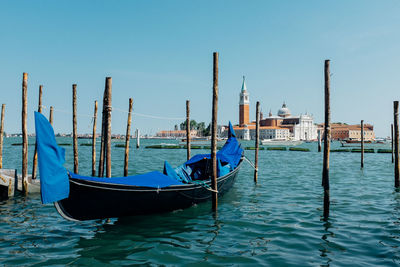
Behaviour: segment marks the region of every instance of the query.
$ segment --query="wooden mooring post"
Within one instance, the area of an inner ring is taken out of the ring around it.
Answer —
[[[393,124],[391,124],[391,145],[392,163],[394,163],[394,149],[393,134]]]
[[[76,100],[77,102],[76,95],[76,89],[77,85],[75,84],[72,85],[73,97],[73,145],[74,165],[74,173],[78,174],[79,167],[78,154],[78,150],[77,131],[77,117],[76,119],[77,111],[77,107]]]
[[[104,175],[104,160],[106,148],[105,147],[105,141],[107,128],[106,125],[106,105],[107,107],[106,98],[106,90],[105,88],[103,95],[103,100],[102,117],[101,138],[100,151],[99,164],[98,171],[98,175],[99,177],[103,177]]]
[[[94,103],[94,109],[93,122],[92,141],[92,176],[95,176],[96,174],[96,131],[97,117],[98,103],[96,100]]]
[[[318,152],[321,152],[321,131],[319,128],[317,132],[318,134]]]
[[[399,105],[399,101],[395,101],[393,102],[394,106],[394,158],[395,160],[394,165],[395,187],[398,188],[400,184],[399,177],[399,120],[398,115]]]
[[[211,183],[213,192],[212,193],[212,210],[216,213],[218,205],[218,201],[217,170],[217,159],[216,155],[217,145],[217,122],[218,100],[218,53],[214,51],[213,56],[213,91],[212,114],[212,129],[211,150],[212,172]]]
[[[50,106],[49,122],[53,127],[53,113],[54,109],[53,106]]]
[[[22,92],[22,134],[23,142],[22,149],[22,190],[25,195],[29,194],[28,193],[28,159],[28,145],[27,124],[27,89],[28,75],[27,73],[23,73]]]
[[[130,136],[131,120],[131,116],[133,103],[133,99],[131,98],[129,98],[129,109],[127,122],[127,126],[125,142],[125,149],[124,168],[124,176],[128,176],[128,168],[129,154]]]
[[[4,118],[5,108],[5,104],[2,104],[1,114],[0,131],[0,169],[2,169],[2,157],[3,145],[4,129]]]
[[[190,133],[190,101],[188,100],[186,100],[186,135],[187,153],[187,160],[189,160],[191,155],[191,149],[190,138],[191,140]]]
[[[35,141],[35,147],[33,160],[32,175],[32,179],[36,179],[37,161],[37,145]],[[43,87],[41,84],[39,87],[39,93],[38,108],[38,112],[41,113],[42,111],[42,91]]]
[[[361,120],[361,168],[365,167],[364,166],[364,122],[365,121]]]
[[[106,141],[106,151],[105,155],[106,159],[106,177],[111,177],[111,122],[112,102],[112,78],[110,77],[106,77],[106,83],[105,87],[106,97],[106,127],[107,127],[105,143]]]
[[[259,147],[260,140],[259,135],[260,116],[260,104],[258,100],[256,103],[256,123],[255,142],[255,163],[254,178],[254,182],[257,183],[258,179],[258,165]]]
[[[140,130],[138,129],[136,129],[136,148],[139,148],[140,146]]]
[[[330,121],[330,60],[325,60],[324,74],[325,82],[325,112],[324,135],[324,145],[323,162],[322,185],[324,189],[324,210],[323,215],[325,220],[327,220],[329,216],[330,200],[330,196],[329,173],[329,167],[330,145],[331,134]]]

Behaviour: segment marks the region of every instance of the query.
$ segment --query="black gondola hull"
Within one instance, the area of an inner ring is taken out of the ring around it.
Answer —
[[[65,218],[71,220],[84,220],[99,219],[119,217],[158,213],[167,212],[187,208],[191,206],[211,199],[213,193],[206,187],[211,185],[209,181],[204,184],[187,184],[157,189],[151,188],[122,185],[102,183],[92,181],[70,178],[70,193],[68,198],[55,203],[58,212]],[[230,173],[217,179],[218,191],[218,196],[221,196],[229,190],[233,185],[242,162]]]

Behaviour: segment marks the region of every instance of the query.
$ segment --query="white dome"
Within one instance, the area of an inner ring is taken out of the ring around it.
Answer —
[[[283,103],[282,108],[279,109],[277,115],[281,117],[287,117],[291,116],[291,113],[289,109],[287,108],[285,103]]]

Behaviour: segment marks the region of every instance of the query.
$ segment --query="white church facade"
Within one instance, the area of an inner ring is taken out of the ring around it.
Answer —
[[[308,114],[304,114],[293,117],[285,102],[278,111],[276,116],[270,112],[268,117],[263,118],[262,112],[260,116],[260,139],[287,139],[308,141],[317,139],[317,125],[314,123],[312,115]],[[239,125],[233,126],[238,138],[246,140],[255,139],[255,121],[250,121],[249,110],[249,94],[245,83],[245,79],[243,76],[243,81],[239,98]],[[222,133],[223,136],[226,133]]]

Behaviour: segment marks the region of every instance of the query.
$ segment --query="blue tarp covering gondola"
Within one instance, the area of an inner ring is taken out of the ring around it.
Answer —
[[[35,112],[36,141],[38,150],[38,157],[40,177],[42,203],[44,204],[58,201],[67,198],[69,195],[69,176],[73,178],[104,183],[128,185],[155,188],[161,188],[173,185],[179,185],[183,183],[176,179],[174,179],[157,171],[155,171],[135,176],[107,178],[101,177],[91,177],[83,176],[67,171],[63,166],[65,159],[65,150],[57,145],[55,138],[54,131],[51,125],[48,121],[42,114]]]
[[[42,201],[44,204],[61,200],[69,197],[69,176],[72,178],[104,183],[157,188],[162,188],[174,185],[180,185],[198,179],[207,179],[207,159],[210,159],[210,154],[201,154],[193,157],[175,170],[166,162],[164,166],[164,174],[156,171],[134,176],[109,178],[81,176],[67,171],[63,166],[65,159],[65,150],[57,145],[55,138],[54,131],[51,125],[48,121],[42,114],[35,112],[35,117],[36,139],[38,154]],[[236,167],[240,161],[243,151],[235,136],[231,123],[229,123],[229,130],[228,139],[224,146],[217,152],[218,176],[222,176],[228,173]]]
[[[231,123],[229,123],[228,139],[223,147],[217,152],[218,168],[218,176],[222,176],[226,174],[230,171],[236,168],[240,161],[243,153],[240,143],[237,141],[236,136]],[[199,179],[204,175],[204,171],[207,163],[206,160],[211,158],[211,154],[197,154],[191,158],[186,162],[174,170],[183,180],[194,180]]]
[[[39,161],[38,161],[40,177],[42,203],[44,204],[54,202],[69,197],[69,182],[67,170],[63,166],[65,159],[65,150],[57,145],[53,129],[51,125],[48,121],[45,116],[38,112],[35,112],[35,119],[36,141]]]
[[[80,179],[90,181],[113,184],[126,185],[142,187],[158,188],[162,188],[174,185],[179,185],[183,183],[178,180],[163,174],[157,171],[153,171],[148,173],[133,176],[121,177],[113,177],[109,178],[103,177],[91,177],[83,176],[73,173],[69,172],[70,178]]]
[[[243,149],[241,147],[240,143],[237,141],[235,133],[232,126],[229,121],[229,126],[228,139],[225,144],[217,153],[217,157],[223,165],[229,163],[232,169],[236,168],[241,158],[243,153]],[[199,154],[194,156],[186,162],[184,164],[189,166],[205,158],[211,158],[211,154]]]

